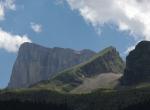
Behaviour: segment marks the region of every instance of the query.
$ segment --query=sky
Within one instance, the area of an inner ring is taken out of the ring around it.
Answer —
[[[76,50],[89,49],[97,52],[109,46],[113,46],[117,48],[123,58],[128,55],[129,51],[133,49],[138,42],[142,40],[150,40],[150,11],[149,0],[37,0],[0,0],[0,88],[6,87],[8,83],[10,78],[13,65],[17,56],[18,49],[22,43],[27,42],[31,42],[39,44],[50,48],[55,47],[71,48]]]

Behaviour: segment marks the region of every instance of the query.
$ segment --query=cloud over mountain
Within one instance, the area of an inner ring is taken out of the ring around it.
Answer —
[[[17,52],[18,50],[18,49],[22,43],[27,42],[31,42],[31,40],[25,35],[22,36],[18,35],[14,35],[5,31],[1,29],[0,30],[0,48],[3,49],[7,50],[9,52]]]
[[[0,27],[0,48],[3,49],[4,49],[9,52],[17,52],[20,45],[25,42],[31,42],[31,40],[25,35],[22,36],[18,35],[14,35],[10,33],[5,31]],[[16,10],[15,0],[0,0],[0,20],[5,20],[5,15],[8,10]]]
[[[67,1],[70,6],[72,10],[77,10],[80,14],[87,22],[92,24],[95,27],[103,26],[105,24],[115,24],[121,32],[122,31],[128,31],[134,37],[136,41],[143,40],[150,40],[150,10],[150,1],[148,0],[67,0]]]

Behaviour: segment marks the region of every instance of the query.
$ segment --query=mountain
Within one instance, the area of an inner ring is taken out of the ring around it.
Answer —
[[[117,79],[121,77],[120,73],[123,73],[124,67],[124,63],[119,54],[114,47],[109,47],[107,48],[93,56],[93,57],[86,62],[82,63],[64,71],[59,73],[48,81],[43,82],[39,83],[36,85],[34,85],[34,87],[39,88],[48,88],[59,91],[67,91],[67,92],[71,91],[77,87],[80,86],[86,82],[86,80],[91,80],[91,84],[89,84],[88,82],[89,87],[91,85],[92,87],[92,89],[87,90],[90,91],[94,89],[98,89],[103,81],[106,80],[108,80],[107,82],[110,83],[114,80],[111,79]],[[114,73],[119,75],[111,75]],[[107,74],[107,76],[103,75],[100,74]],[[100,84],[95,84],[96,82]],[[110,74],[111,72],[112,74]],[[82,87],[84,87],[83,85]]]
[[[36,44],[30,43],[25,43],[23,44],[22,44],[19,50],[17,58],[13,67],[12,73],[10,81],[8,85],[8,88],[22,88],[27,87],[42,80],[47,80],[58,72],[73,66],[77,64],[79,64],[87,60],[97,53],[87,49],[81,51],[77,51],[70,49],[60,48],[56,47],[52,48],[46,48]]]
[[[131,51],[127,57],[125,71],[124,68],[124,63],[115,48],[111,47],[107,48],[100,52],[96,54],[86,62],[76,65],[70,68],[52,76],[49,80],[40,82],[34,85],[30,88],[22,89],[12,89],[0,90],[0,108],[6,110],[11,110],[13,107],[16,110],[28,110],[32,109],[40,110],[42,109],[47,110],[51,109],[58,110],[149,110],[150,108],[150,58],[149,60],[150,52],[150,41],[142,41],[137,45],[133,51]],[[121,81],[123,89],[119,89],[115,90],[106,86],[112,86],[116,85],[116,81]],[[86,94],[82,92],[89,91],[90,88],[95,91]],[[64,93],[61,91],[68,91],[72,93]],[[83,94],[74,94],[80,92]],[[127,85],[127,87],[124,88],[124,85]],[[143,85],[138,86],[140,83]],[[124,74],[119,74],[124,72]],[[102,86],[99,90],[98,88]]]
[[[64,110],[150,110],[150,86],[146,87],[129,89],[119,91],[106,89],[100,89],[91,93],[87,94],[65,94],[43,89],[24,89],[10,90],[6,90],[0,91],[0,108],[3,110],[14,110]]]
[[[150,41],[143,41],[141,42],[136,46],[134,50],[130,52],[126,59],[126,66],[123,77],[122,77],[121,81],[123,85],[134,85],[142,83],[150,82]]]

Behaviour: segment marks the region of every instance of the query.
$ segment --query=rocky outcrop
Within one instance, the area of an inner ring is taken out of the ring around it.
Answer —
[[[72,82],[77,82],[77,84],[79,80],[86,77],[92,77],[96,75],[98,75],[102,73],[123,73],[124,69],[125,66],[123,61],[119,55],[119,54],[116,49],[112,47],[109,47],[107,48],[102,51],[98,53],[94,56],[88,61],[82,64],[78,64],[80,65],[74,67],[74,68],[69,69],[56,76],[55,79],[60,80],[60,81],[69,83]]]
[[[144,82],[150,82],[150,41],[143,41],[139,43],[134,50],[130,52],[126,59],[126,66],[123,77],[122,76],[121,83],[124,85],[133,85],[138,84]]]
[[[58,48],[59,47],[51,48],[47,48],[40,46],[36,44],[30,43],[25,43],[23,44],[22,44],[19,50],[18,56],[15,63],[13,67],[11,78],[9,83],[8,88],[22,88],[27,87],[42,80],[47,80],[55,74],[67,68],[71,67],[75,65],[83,62],[87,60],[93,56],[94,54],[95,56],[95,52],[89,50],[75,51],[70,49]]]
[[[81,70],[85,72],[84,73],[88,76],[92,76],[96,74],[105,73],[110,73],[108,72],[117,73],[123,73],[125,65],[124,66],[124,62],[120,56],[118,50],[117,52],[116,48],[112,47],[109,47],[100,52],[91,60],[81,67]]]
[[[102,81],[103,83],[105,77],[102,78],[98,76],[102,74],[107,74],[111,73],[116,74],[120,76],[120,73],[123,73],[125,66],[124,62],[117,51],[114,47],[109,47],[107,48],[93,56],[92,58],[85,62],[81,64],[75,66],[60,73],[48,81],[38,83],[32,87],[39,88],[52,89],[52,90],[69,92],[78,87],[84,83],[86,79],[90,79],[92,80],[91,84],[88,85],[91,89],[88,90],[90,91],[102,87],[101,84],[98,84]],[[106,81],[109,86],[113,85],[108,83],[111,83],[108,81]],[[116,77],[115,80],[116,80],[120,77]],[[108,80],[109,80],[108,76],[107,79]],[[84,88],[82,89],[86,90]],[[98,79],[95,78],[97,77]],[[97,83],[96,85],[94,84]],[[92,87],[89,86],[94,86]],[[81,86],[83,87],[85,86]]]

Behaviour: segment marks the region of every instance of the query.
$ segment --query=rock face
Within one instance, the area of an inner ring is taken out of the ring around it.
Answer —
[[[126,62],[126,66],[123,77],[122,76],[121,83],[124,85],[133,85],[143,82],[149,82],[150,80],[150,41],[143,41],[139,43],[133,51],[131,51],[127,57]]]
[[[102,51],[98,53],[94,56],[88,61],[82,64],[78,64],[80,65],[73,67],[75,68],[68,69],[68,70],[63,72],[55,77],[55,79],[61,80],[61,81],[69,83],[71,82],[75,83],[76,82],[78,83],[80,79],[87,77],[92,77],[96,75],[98,75],[102,73],[123,73],[124,67],[125,66],[123,61],[119,55],[119,54],[116,50],[116,49],[112,47],[109,47],[107,48]]]
[[[114,47],[109,47],[100,52],[89,62],[80,68],[82,69],[87,76],[92,76],[96,74],[105,73],[110,73],[108,72],[117,73],[123,73],[124,67],[124,65],[125,67],[124,62],[117,51]]]
[[[75,66],[60,73],[48,81],[39,83],[33,87],[40,88],[45,88],[52,89],[58,91],[62,91],[69,92],[76,88],[84,83],[86,79],[90,79],[93,81],[88,83],[92,83],[87,86],[91,86],[92,85],[94,87],[88,87],[91,88],[89,91],[93,88],[93,89],[97,89],[101,87],[101,84],[94,85],[96,82],[99,83],[105,78],[109,80],[108,76],[107,78],[104,77],[102,78],[98,76],[101,74],[107,74],[112,73],[121,75],[118,73],[123,73],[125,65],[124,62],[119,55],[119,54],[115,48],[113,47],[109,47],[107,48],[93,56],[92,58],[85,62],[81,64]],[[98,79],[94,78],[96,77],[99,77]],[[105,81],[108,82],[109,84],[109,81]],[[85,90],[84,88],[82,89]],[[110,85],[112,85],[111,83]],[[81,86],[83,87],[85,86]]]
[[[42,80],[47,80],[52,76],[60,71],[73,66],[77,64],[81,63],[87,60],[97,53],[94,52],[89,50],[75,51],[70,49],[58,48],[59,47],[51,48],[47,48],[40,46],[36,44],[30,43],[23,43],[19,50],[18,56],[15,63],[13,67],[12,74],[10,81],[8,85],[8,88],[20,88],[27,87]]]

